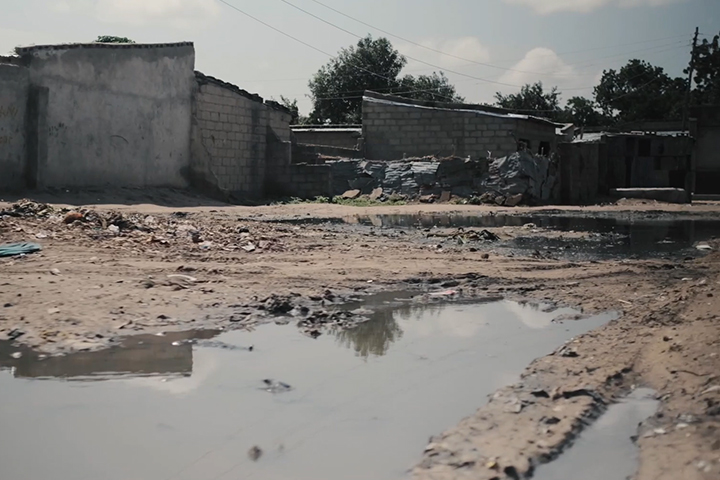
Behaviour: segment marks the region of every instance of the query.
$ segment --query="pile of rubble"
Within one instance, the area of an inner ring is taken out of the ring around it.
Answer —
[[[187,252],[197,251],[208,252],[219,250],[228,252],[237,251],[249,253],[268,251],[283,251],[285,246],[276,231],[271,234],[264,231],[271,228],[256,224],[252,230],[247,226],[235,224],[231,225],[221,222],[207,221],[199,217],[192,217],[183,211],[167,215],[149,215],[111,211],[101,211],[85,208],[72,209],[58,208],[28,200],[23,200],[0,212],[0,231],[12,232],[19,240],[27,241],[29,236],[36,239],[67,240],[80,236],[92,241],[113,241],[116,245],[130,247],[137,250],[144,250],[161,248],[168,251],[178,249]]]
[[[417,199],[424,202],[447,201],[453,196],[488,203],[511,206],[521,204],[542,204],[557,198],[559,185],[556,162],[551,158],[532,155],[526,152],[519,152],[509,156],[497,159],[477,159],[453,157],[444,158],[426,157],[397,161],[339,160],[329,162],[332,170],[332,196],[342,195],[346,198],[356,198],[367,194],[371,200],[381,200],[396,196],[408,199]]]

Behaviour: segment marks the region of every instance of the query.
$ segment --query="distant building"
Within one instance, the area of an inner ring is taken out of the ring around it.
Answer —
[[[699,194],[720,194],[720,105],[695,107],[690,113],[694,121],[690,124],[695,138],[695,159],[697,174],[695,192]]]
[[[372,92],[365,92],[362,109],[363,121],[362,127],[366,159],[374,160],[394,160],[406,157],[441,156],[452,156],[481,158],[506,156],[522,149],[538,154],[548,155],[556,151],[558,140],[556,129],[566,127],[539,117],[515,114],[507,110],[487,106],[416,101]]]

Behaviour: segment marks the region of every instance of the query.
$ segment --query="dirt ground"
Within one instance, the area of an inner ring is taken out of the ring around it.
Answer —
[[[390,290],[417,290],[419,295],[452,289],[452,298],[512,297],[577,306],[586,312],[621,311],[621,318],[530,364],[519,383],[499,391],[477,413],[433,439],[411,474],[418,479],[495,479],[528,477],[539,464],[559,455],[592,418],[636,385],[654,388],[662,402],[659,412],[640,428],[638,441],[641,457],[638,479],[720,479],[720,254],[720,242],[710,241],[715,251],[701,258],[642,260],[629,259],[570,261],[523,254],[508,256],[498,253],[490,243],[436,245],[393,230],[366,230],[299,223],[275,223],[267,220],[337,218],[371,214],[462,213],[475,215],[537,213],[548,208],[516,209],[454,205],[418,205],[360,208],[322,204],[309,204],[248,207],[228,206],[178,192],[150,193],[134,191],[110,195],[93,192],[36,195],[37,202],[13,207],[14,197],[0,204],[0,243],[28,241],[43,245],[41,253],[0,259],[0,340],[13,340],[52,355],[112,346],[124,335],[208,328],[251,328],[280,314],[293,315],[305,333],[318,336],[328,324],[351,326],[362,319],[331,308],[355,296]],[[720,204],[668,205],[652,202],[621,202],[611,205],[563,209],[590,214],[612,212],[720,216]],[[502,237],[517,235],[517,229],[503,227],[489,230]],[[66,224],[67,212],[77,212],[84,218]]]

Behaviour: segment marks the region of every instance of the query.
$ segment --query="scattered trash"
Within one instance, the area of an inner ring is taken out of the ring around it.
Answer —
[[[293,389],[289,384],[283,382],[275,381],[271,379],[264,379],[263,382],[265,385],[264,390],[274,394],[287,392]]]
[[[61,275],[60,269],[54,268],[50,270],[50,273],[55,276],[57,276]]]
[[[48,234],[43,232],[38,232],[40,233],[35,234],[35,237],[39,239],[46,239],[48,236]]]
[[[7,336],[8,336],[9,340],[14,341],[21,337],[26,333],[17,329],[14,329],[9,332]]]
[[[34,253],[42,250],[42,247],[40,245],[32,243],[20,242],[22,243],[14,243],[4,244],[0,245],[0,257],[9,257],[21,255]]]
[[[49,314],[52,315],[60,313],[60,309],[56,308],[51,308],[47,310],[48,315]]]
[[[15,359],[18,359],[22,357],[22,353],[20,352],[16,352],[11,354],[11,357]]]
[[[198,280],[195,278],[187,275],[175,274],[167,275],[168,281],[169,284],[184,289],[188,288],[193,285],[197,283]]]
[[[447,290],[439,292],[434,292],[429,294],[430,297],[448,297],[452,296],[457,295],[458,292],[455,290]]]
[[[116,235],[120,233],[120,229],[118,226],[114,225],[110,225],[107,229],[110,233],[112,233]]]
[[[696,246],[696,249],[702,251],[712,251],[713,249],[710,245],[706,244],[700,244]]]
[[[249,253],[253,252],[255,251],[257,247],[252,243],[248,243],[248,244],[240,248]]]
[[[717,385],[710,387],[702,392],[701,391],[701,395],[705,395],[709,393],[718,392],[720,392],[720,385]]]
[[[77,221],[81,221],[84,219],[84,215],[80,213],[75,211],[71,211],[66,214],[63,220],[63,223],[67,224],[71,224]]]

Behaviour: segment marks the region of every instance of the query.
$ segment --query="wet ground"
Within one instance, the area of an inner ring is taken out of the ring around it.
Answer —
[[[505,254],[535,252],[546,256],[570,259],[641,258],[677,257],[697,256],[703,253],[696,248],[698,244],[720,236],[720,217],[682,217],[650,213],[583,216],[562,214],[508,215],[457,215],[444,213],[437,214],[365,215],[340,218],[296,218],[279,220],[284,223],[323,225],[329,229],[336,229],[343,226],[377,229],[381,231],[425,232],[431,241],[437,243],[438,239],[432,234],[437,229],[495,229],[524,227],[525,232],[521,232],[510,239],[503,239],[488,245]],[[551,230],[553,235],[542,235]]]
[[[369,302],[375,311],[369,322],[314,339],[302,335],[293,326],[270,324],[251,332],[198,332],[129,338],[123,347],[97,352],[45,358],[7,343],[0,345],[0,424],[6,433],[0,443],[0,471],[4,480],[33,480],[46,477],[60,480],[181,479],[205,480],[236,479],[402,479],[417,460],[430,437],[475,411],[497,388],[514,383],[529,362],[554,350],[572,337],[601,326],[614,316],[609,314],[582,320],[552,320],[567,317],[573,310],[503,301],[471,305],[423,305],[401,302],[388,307],[389,294]]]
[[[638,432],[638,425],[654,414],[659,405],[655,392],[640,387],[618,403],[614,405],[585,431],[571,448],[555,461],[540,467],[533,477],[536,480],[575,480],[581,478],[585,480],[625,480],[632,477],[637,471],[639,454],[635,442]]]

